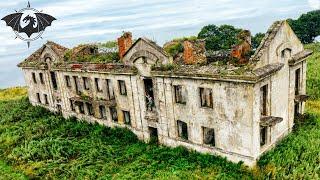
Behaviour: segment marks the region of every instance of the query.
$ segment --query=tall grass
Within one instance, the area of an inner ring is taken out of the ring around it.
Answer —
[[[312,99],[320,99],[320,43],[313,43],[311,44],[305,45],[305,48],[308,49],[313,50],[314,53],[308,58],[307,63],[308,68],[307,75],[307,94],[311,96]]]
[[[26,96],[27,92],[27,89],[24,87],[15,87],[11,88],[5,89],[0,89],[0,101],[3,100],[10,100],[19,99],[25,96]]]

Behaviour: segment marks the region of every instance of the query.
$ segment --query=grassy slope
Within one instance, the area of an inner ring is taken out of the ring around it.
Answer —
[[[309,115],[306,122],[298,125],[294,132],[286,138],[273,150],[262,157],[255,169],[249,170],[238,164],[230,163],[223,159],[213,156],[189,152],[182,148],[173,149],[140,142],[131,132],[121,129],[113,129],[85,123],[80,123],[71,119],[66,120],[41,108],[30,106],[26,98],[19,99],[26,91],[13,89],[8,91],[0,90],[0,159],[0,172],[0,178],[11,179],[22,178],[26,175],[32,178],[61,178],[72,179],[85,178],[89,179],[98,178],[119,178],[124,179],[135,178],[139,179],[144,178],[172,179],[187,178],[201,179],[206,178],[230,179],[275,178],[320,178],[320,119],[313,115]],[[308,77],[312,83],[308,79],[308,93],[312,95],[313,100],[308,102],[308,113],[320,115],[319,89],[314,83],[318,83],[320,78],[318,68],[320,64],[317,59],[320,55],[317,51],[309,60],[309,66]],[[315,49],[320,48],[320,44],[316,45],[308,45],[307,48]],[[19,92],[17,96],[10,92]],[[5,99],[15,99],[8,101],[1,101]]]

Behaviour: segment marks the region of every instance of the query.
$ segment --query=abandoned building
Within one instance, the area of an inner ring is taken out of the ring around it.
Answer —
[[[230,49],[229,53],[217,52],[206,53],[204,40],[185,40],[181,43],[183,51],[173,56],[148,38],[139,38],[133,42],[131,33],[127,32],[117,40],[117,52],[111,56],[111,61],[96,61],[99,57],[104,58],[108,55],[108,48],[104,49],[94,45],[82,45],[72,49],[68,49],[55,43],[49,41],[33,54],[18,65],[22,69],[28,89],[29,100],[34,105],[42,106],[52,111],[61,113],[65,117],[73,116],[91,122],[96,122],[109,127],[126,127],[136,134],[138,138],[145,141],[156,140],[160,144],[173,147],[181,146],[204,153],[208,153],[222,156],[234,162],[242,161],[251,167],[263,153],[271,149],[274,145],[291,131],[294,125],[294,116],[304,112],[306,93],[306,76],[307,66],[306,59],[312,52],[304,50],[303,46],[286,21],[277,21],[270,27],[260,45],[247,59],[245,55],[250,49],[251,43],[250,33],[246,32],[250,37],[244,37],[242,43]]]

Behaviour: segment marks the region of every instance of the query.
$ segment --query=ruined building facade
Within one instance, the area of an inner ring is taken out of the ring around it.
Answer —
[[[154,139],[160,143],[171,147],[182,146],[201,152],[214,154],[222,156],[234,162],[242,161],[249,166],[254,165],[257,159],[291,131],[294,124],[294,115],[304,113],[304,102],[306,98],[306,74],[307,68],[306,57],[312,53],[304,50],[303,46],[287,23],[283,21],[278,21],[271,26],[261,44],[249,60],[247,66],[224,66],[214,62],[203,65],[206,60],[202,52],[204,45],[194,45],[192,41],[182,43],[186,46],[182,57],[186,63],[170,69],[170,64],[175,61],[164,49],[146,38],[140,38],[133,43],[131,39],[132,35],[127,33],[118,39],[120,59],[120,63],[98,63],[65,61],[64,56],[68,49],[52,42],[47,43],[19,65],[23,71],[28,90],[29,99],[32,104],[42,106],[52,111],[61,113],[65,117],[74,116],[92,123],[96,122],[109,127],[126,127],[136,134],[139,139],[146,141]],[[97,50],[88,48],[87,51],[92,53]],[[202,66],[195,63],[201,61]]]

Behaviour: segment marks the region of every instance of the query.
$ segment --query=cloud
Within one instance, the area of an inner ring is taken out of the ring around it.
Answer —
[[[320,0],[308,0],[309,6],[314,9],[320,9]]]

